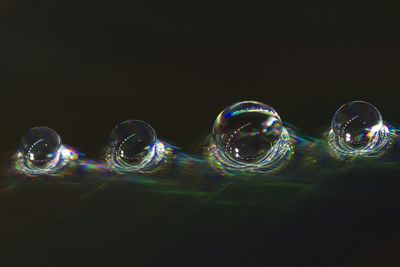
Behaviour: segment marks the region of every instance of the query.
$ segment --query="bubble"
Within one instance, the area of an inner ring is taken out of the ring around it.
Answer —
[[[288,139],[288,134],[282,123],[281,118],[275,110],[267,105],[259,102],[251,101],[244,101],[232,105],[222,111],[215,121],[212,134],[212,148],[214,146],[217,159],[225,165],[232,167],[243,168],[241,167],[257,168],[269,166],[269,164],[279,158],[288,151],[287,143]]]
[[[36,168],[46,169],[57,164],[60,157],[62,142],[60,136],[53,130],[49,128],[45,127],[34,127],[27,131],[21,140],[20,152],[22,156],[26,163]]]
[[[364,155],[373,153],[384,146],[387,142],[387,138],[388,130],[378,109],[369,103],[362,101],[352,101],[341,106],[335,113],[331,124],[330,141],[331,146],[338,152],[344,154],[353,154]]]
[[[143,121],[139,120],[127,120],[116,126],[112,131],[109,139],[108,150],[109,150],[108,161],[111,167],[118,172],[124,172],[138,171],[153,166],[156,162],[158,163],[162,153],[162,143],[158,141],[156,133],[154,129],[150,125]]]

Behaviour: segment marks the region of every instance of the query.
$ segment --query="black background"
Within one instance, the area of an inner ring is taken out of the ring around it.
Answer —
[[[1,120],[5,127],[2,140],[5,144],[18,142],[21,134],[32,126],[45,125],[58,131],[66,143],[77,147],[93,157],[106,142],[110,131],[118,122],[133,118],[142,119],[153,125],[159,135],[183,147],[195,140],[202,139],[210,130],[217,114],[228,105],[241,100],[256,100],[264,102],[275,108],[284,120],[301,128],[305,133],[317,135],[321,127],[328,125],[335,110],[347,101],[359,99],[369,101],[378,107],[386,120],[395,122],[398,118],[397,103],[399,84],[399,9],[393,4],[381,2],[273,2],[255,3],[233,2],[113,1],[49,1],[3,0],[0,49],[1,63]]]
[[[339,106],[350,100],[366,100],[375,105],[388,122],[399,122],[398,104],[400,93],[399,7],[396,1],[266,1],[259,3],[240,1],[103,1],[79,0],[59,1],[1,0],[0,5],[0,102],[2,170],[9,166],[9,157],[18,146],[20,136],[30,127],[44,125],[55,129],[67,143],[93,158],[99,157],[101,149],[106,145],[109,133],[116,124],[127,119],[141,119],[151,124],[160,136],[189,151],[192,146],[202,141],[210,131],[215,117],[226,106],[241,100],[257,100],[273,106],[285,121],[297,126],[306,134],[318,137],[322,128],[329,124],[333,114]],[[95,232],[89,225],[109,216],[132,223],[133,219],[123,212],[111,212],[117,204],[128,205],[122,198],[109,203],[105,196],[90,217],[74,217],[73,223],[82,239],[72,230],[62,230],[69,222],[55,223],[49,235],[31,229],[28,235],[22,230],[34,216],[37,226],[43,220],[50,224],[57,215],[54,211],[59,202],[68,203],[68,195],[52,193],[69,189],[40,187],[27,194],[23,201],[17,198],[27,192],[7,196],[3,209],[2,239],[8,259],[15,259],[33,247],[34,260],[26,257],[26,262],[58,266],[53,261],[71,259],[78,265],[81,257],[85,266],[105,263],[121,266],[163,265],[190,266],[200,262],[201,266],[267,265],[270,257],[272,266],[278,266],[280,262],[290,262],[292,266],[302,266],[314,261],[323,266],[390,266],[378,264],[381,260],[394,266],[395,255],[393,251],[399,240],[389,221],[399,222],[398,216],[391,217],[398,201],[394,187],[387,188],[379,184],[382,172],[372,172],[364,189],[357,193],[352,191],[364,174],[351,174],[337,179],[350,180],[344,199],[336,196],[326,201],[327,207],[310,205],[314,218],[302,214],[300,227],[294,220],[284,230],[268,237],[257,235],[257,227],[249,235],[245,218],[256,218],[255,214],[264,211],[256,209],[225,215],[204,213],[208,227],[215,215],[216,226],[210,232],[210,240],[217,235],[218,245],[200,238],[208,233],[203,229],[191,238],[190,232],[201,229],[200,213],[188,217],[186,228],[181,223],[174,227],[178,219],[164,227],[173,232],[169,235],[151,235],[147,244],[144,233],[130,251],[127,247],[130,242],[122,230],[114,237],[112,229],[129,229],[128,222],[100,224]],[[151,209],[162,210],[163,205],[179,213],[178,207],[190,209],[190,205],[158,201],[141,215],[152,214]],[[231,219],[239,221],[234,233],[217,234]],[[321,226],[329,214],[340,223],[336,229]],[[36,212],[57,196],[61,198],[36,217]],[[393,183],[398,174],[392,172],[384,175]],[[372,191],[381,202],[367,202]],[[149,233],[143,218],[142,232]],[[109,233],[101,244],[101,232]],[[78,251],[73,249],[74,240],[80,245]],[[315,220],[321,224],[316,229],[311,226]],[[100,242],[102,247],[86,248]],[[191,241],[182,241],[186,237],[199,245],[193,246]],[[278,199],[290,194],[275,194]],[[141,202],[152,196],[144,194]],[[346,229],[346,221],[353,226]],[[364,221],[371,223],[362,228]],[[20,219],[27,222],[19,226]],[[181,227],[185,234],[178,234]]]

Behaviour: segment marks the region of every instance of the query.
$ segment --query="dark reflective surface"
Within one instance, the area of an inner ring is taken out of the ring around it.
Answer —
[[[396,244],[400,237],[397,230],[400,219],[397,207],[400,200],[398,192],[398,171],[381,169],[365,169],[339,174],[322,176],[294,177],[243,179],[213,181],[201,176],[173,176],[114,178],[110,181],[103,181],[83,176],[73,176],[57,181],[53,179],[16,180],[0,194],[0,208],[2,215],[0,232],[3,263],[22,266],[27,264],[68,266],[75,263],[79,266],[132,264],[138,266],[157,266],[164,264],[196,266],[257,266],[261,264],[306,266],[312,264],[327,266],[374,266],[397,261]]]

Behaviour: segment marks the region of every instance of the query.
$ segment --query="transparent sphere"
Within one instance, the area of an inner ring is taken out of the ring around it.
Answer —
[[[34,127],[25,133],[21,140],[21,144],[20,151],[25,160],[29,161],[29,163],[37,167],[42,167],[44,168],[55,161],[58,157],[62,143],[60,136],[53,130],[49,128],[45,127]]]
[[[214,123],[213,132],[213,141],[216,147],[227,157],[232,161],[239,163],[250,164],[255,164],[261,161],[266,157],[273,147],[279,140],[283,132],[282,122],[279,116],[275,110],[263,103],[252,101],[243,101],[230,106],[221,112]]]
[[[374,142],[377,137],[384,126],[383,123],[383,119],[379,111],[372,105],[363,101],[352,101],[340,107],[336,112],[333,118],[331,127],[333,132],[340,142],[343,143],[349,147],[355,149],[362,149],[367,147]]]
[[[112,157],[116,160],[124,163],[130,165],[137,165],[143,162],[146,158],[151,150],[154,146],[157,140],[156,134],[153,128],[148,124],[142,121],[138,120],[127,120],[116,126],[113,130],[110,136],[109,141],[109,149]]]

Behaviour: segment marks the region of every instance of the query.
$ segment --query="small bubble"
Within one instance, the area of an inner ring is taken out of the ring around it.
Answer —
[[[139,120],[127,120],[116,126],[112,131],[109,139],[108,148],[108,161],[110,166],[115,170],[121,173],[138,171],[150,168],[160,161],[163,155],[163,144],[159,142],[155,131],[150,125],[143,121]]]
[[[341,106],[336,112],[332,120],[329,141],[332,148],[337,152],[343,155],[363,155],[374,154],[386,145],[388,140],[388,130],[378,109],[369,103],[362,101],[352,101]]]
[[[53,165],[57,164],[60,155],[62,143],[60,136],[53,130],[47,127],[34,127],[27,131],[24,135],[21,140],[20,152],[26,162],[35,167],[44,169],[48,168]]]
[[[354,149],[360,149],[369,146],[375,139],[384,126],[382,117],[379,111],[372,105],[363,101],[353,101],[341,106],[336,112],[332,121],[332,129],[334,133],[340,140],[342,142]]]

